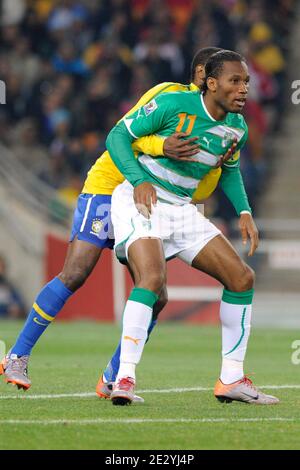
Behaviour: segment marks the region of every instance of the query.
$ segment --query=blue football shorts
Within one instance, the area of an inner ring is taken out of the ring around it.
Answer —
[[[70,239],[72,242],[76,236],[80,240],[93,244],[100,248],[108,248],[113,249],[114,243],[114,239],[113,228],[111,220],[111,195],[80,194],[78,198],[77,206],[74,212],[73,222]]]

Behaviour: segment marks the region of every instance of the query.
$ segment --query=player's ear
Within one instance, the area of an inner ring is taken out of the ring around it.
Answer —
[[[216,78],[210,77],[208,77],[206,81],[208,89],[212,92],[215,92],[217,88],[217,82]]]
[[[202,78],[204,78],[205,74],[205,66],[201,64],[199,64],[196,66],[195,73],[196,74]]]
[[[198,64],[195,69],[194,77],[193,78],[193,82],[198,86],[202,85],[203,82],[205,78],[205,66]]]

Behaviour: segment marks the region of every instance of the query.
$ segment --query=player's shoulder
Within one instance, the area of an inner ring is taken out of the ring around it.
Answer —
[[[196,96],[198,100],[200,94],[199,90],[193,90],[191,91],[189,87],[184,85],[181,85],[181,89],[180,87],[174,87],[174,89],[170,89],[164,93],[159,94],[156,98],[159,104],[160,103],[168,102],[172,103],[174,107],[179,106],[184,102],[190,101],[194,101]]]
[[[195,96],[198,101],[199,99],[199,91],[181,90],[171,91],[167,93],[162,93],[158,95],[148,104],[144,107],[144,111],[146,115],[150,114],[155,110],[160,110],[160,112],[170,114],[182,113],[182,112],[195,107]]]
[[[150,89],[145,94],[145,95],[149,94],[153,97],[155,97],[161,94],[169,93],[170,92],[185,91],[189,91],[190,89],[190,85],[178,83],[176,82],[163,82],[156,85]]]
[[[189,85],[184,85],[170,82],[166,82],[166,87],[160,92],[155,95],[148,103],[143,106],[144,112],[146,116],[153,113],[154,111],[159,110],[162,112],[181,112],[183,108],[194,102],[196,95],[198,100],[199,98],[200,90],[192,88],[192,92]]]
[[[243,115],[238,113],[229,113],[227,114],[227,118],[226,120],[229,125],[234,127],[242,129],[247,130],[247,124]]]
[[[163,83],[158,85],[158,88],[160,88],[162,93],[182,92],[189,92],[198,88],[195,85],[191,84],[184,84],[176,82],[165,82]]]

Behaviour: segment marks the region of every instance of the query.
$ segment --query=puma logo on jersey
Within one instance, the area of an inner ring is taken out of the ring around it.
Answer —
[[[213,139],[208,139],[208,138],[204,136],[203,138],[202,136],[202,140],[206,143],[208,148],[209,148],[209,146]]]
[[[138,342],[142,339],[136,339],[130,336],[124,336],[124,340],[128,340],[133,341],[136,345],[137,346],[138,346]]]

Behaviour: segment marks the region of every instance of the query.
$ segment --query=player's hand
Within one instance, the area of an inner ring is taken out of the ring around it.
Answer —
[[[233,142],[231,146],[224,155],[221,156],[216,166],[216,168],[220,167],[233,156],[236,151],[237,143],[237,138],[234,138]]]
[[[151,214],[152,204],[155,206],[157,202],[157,198],[156,191],[152,184],[148,182],[143,182],[134,188],[134,201],[138,211],[140,213],[146,218],[149,219]]]
[[[246,213],[240,215],[239,223],[239,227],[241,232],[242,240],[243,244],[246,245],[247,243],[248,237],[250,238],[250,242],[251,244],[250,249],[248,253],[248,256],[252,256],[256,250],[259,244],[259,235],[258,230],[254,221],[251,214]]]
[[[200,149],[200,145],[196,143],[198,141],[198,137],[193,137],[186,139],[183,138],[188,136],[183,132],[178,132],[173,134],[169,137],[165,139],[163,147],[164,155],[169,158],[174,160],[185,161],[197,161],[191,158],[198,153]]]

